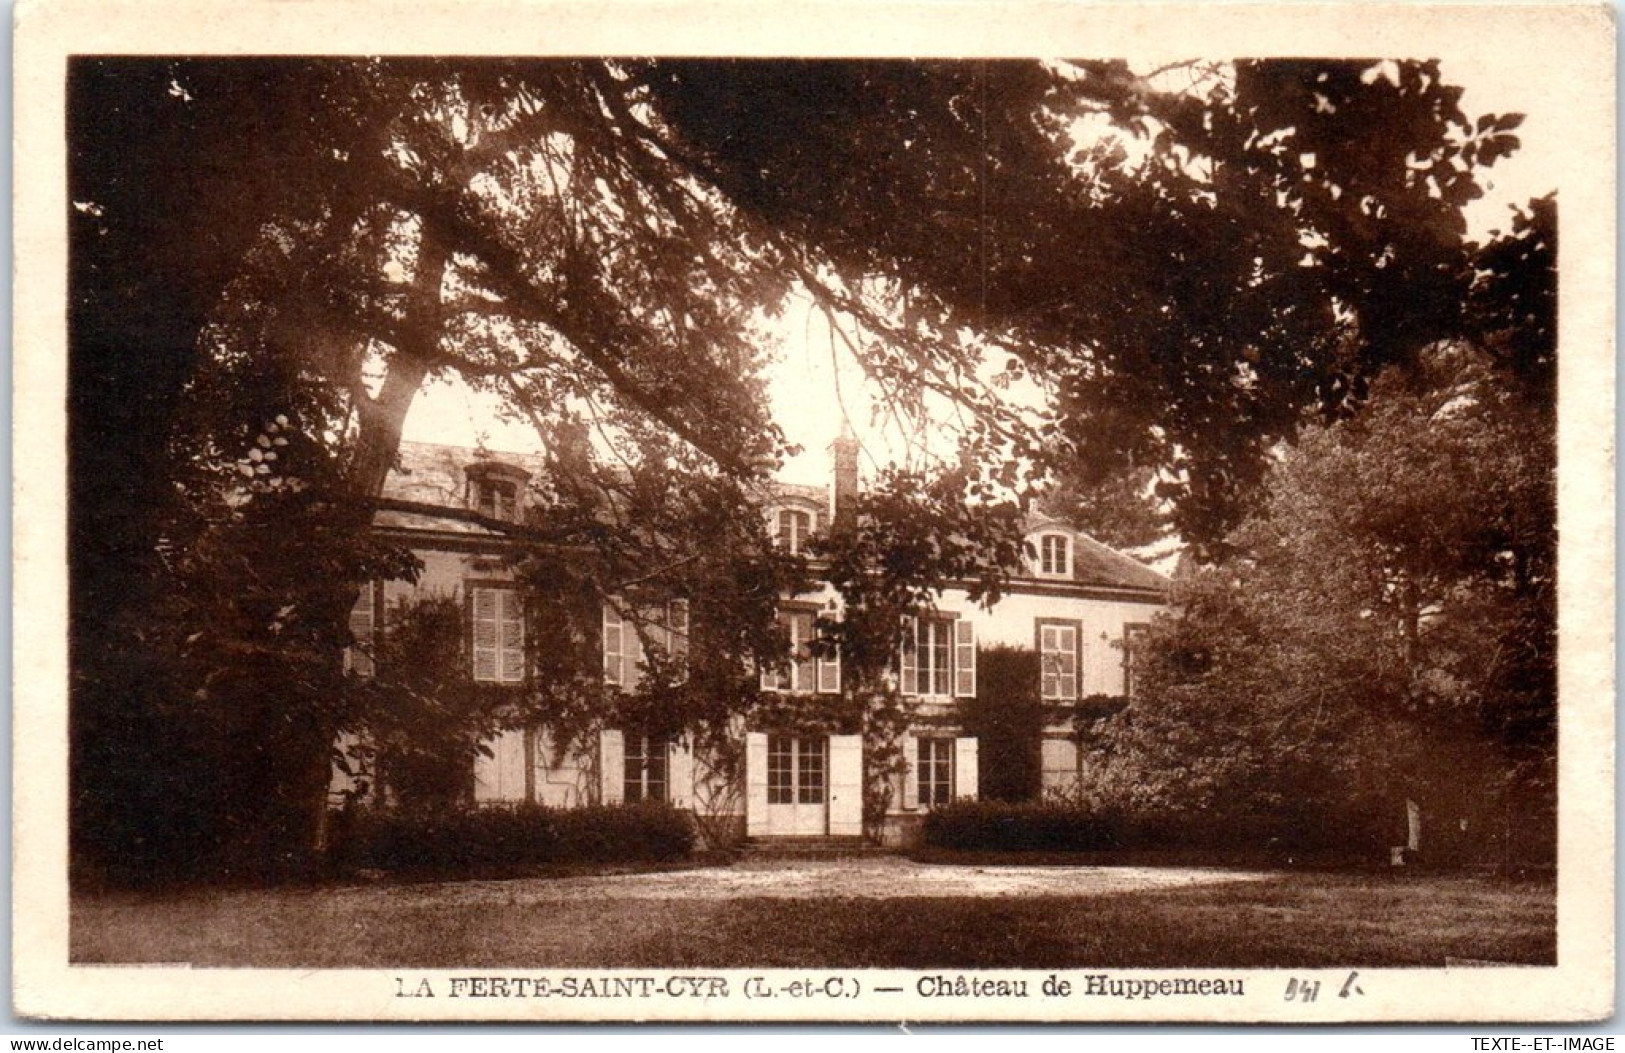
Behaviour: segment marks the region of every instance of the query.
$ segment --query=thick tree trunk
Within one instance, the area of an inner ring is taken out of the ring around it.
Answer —
[[[431,361],[441,339],[443,316],[440,297],[449,261],[448,254],[429,238],[421,243],[409,313],[402,328],[408,335],[394,351],[377,397],[364,400],[359,407],[359,427],[350,464],[341,524],[345,530],[359,533],[370,530],[377,500],[396,461],[404,425],[413,402],[431,367]],[[308,817],[308,827],[301,839],[313,854],[324,850],[331,762],[329,754],[339,728],[326,728],[320,737],[321,761],[302,766],[306,788],[300,796],[309,803],[299,810]],[[343,639],[348,630],[349,616],[364,583],[358,581],[335,593],[330,606],[318,614],[327,628],[326,639]],[[335,653],[334,664],[342,659]]]

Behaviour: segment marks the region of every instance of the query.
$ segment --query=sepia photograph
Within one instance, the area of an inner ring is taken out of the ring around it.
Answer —
[[[995,1020],[1597,1019],[1613,1012],[1612,25],[1604,9],[1378,9],[1430,32],[1298,48],[1239,33],[1148,49],[1143,11],[1049,8],[1072,31],[991,50],[796,40],[795,23],[702,50],[589,27],[536,46],[502,31],[555,8],[508,4],[481,45],[368,42],[365,3],[340,34],[266,43],[217,18],[222,47],[78,32],[97,5],[18,28],[57,121],[40,178],[19,174],[18,262],[37,257],[58,298],[19,299],[18,387],[62,396],[16,421],[19,470],[19,626],[31,595],[62,616],[18,636],[17,767],[17,1013],[124,1019]],[[1528,34],[1551,40],[1538,70],[1508,49]],[[1425,44],[1481,24],[1475,47]],[[926,34],[915,8],[885,24]]]

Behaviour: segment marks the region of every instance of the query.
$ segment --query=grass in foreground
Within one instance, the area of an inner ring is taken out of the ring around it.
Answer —
[[[388,889],[323,889],[75,899],[70,954],[75,962],[189,962],[199,966],[320,967],[578,967],[1209,968],[1442,966],[1447,957],[1548,966],[1556,961],[1554,888],[1550,882],[1501,882],[1468,877],[1298,873],[1257,881],[1099,895],[982,898],[653,900],[587,898],[577,901],[515,904],[510,883],[442,887],[430,896],[397,897]]]

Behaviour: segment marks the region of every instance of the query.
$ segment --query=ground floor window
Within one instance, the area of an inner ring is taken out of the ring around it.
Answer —
[[[918,754],[919,800],[922,807],[934,807],[949,804],[953,798],[954,740],[943,738],[921,738],[917,740]]]
[[[625,772],[623,800],[627,802],[648,801],[665,802],[667,798],[669,744],[663,739],[645,736],[627,735],[625,739],[624,768]]]
[[[768,737],[768,804],[819,804],[825,800],[826,757],[824,739],[774,735]]]

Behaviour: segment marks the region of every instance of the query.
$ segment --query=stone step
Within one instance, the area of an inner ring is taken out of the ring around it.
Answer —
[[[742,857],[750,859],[809,858],[836,858],[851,856],[885,854],[891,850],[858,836],[822,836],[806,837],[784,836],[760,836],[749,838],[740,846]]]

